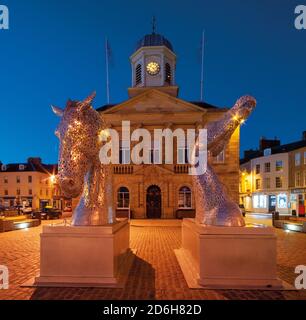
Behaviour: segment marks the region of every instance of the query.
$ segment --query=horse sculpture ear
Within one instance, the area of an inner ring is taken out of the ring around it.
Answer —
[[[89,108],[91,106],[92,102],[96,95],[96,94],[95,90],[94,92],[81,102],[81,108],[84,109]]]
[[[57,116],[62,117],[64,112],[64,110],[58,107],[51,105],[51,107],[53,111]]]

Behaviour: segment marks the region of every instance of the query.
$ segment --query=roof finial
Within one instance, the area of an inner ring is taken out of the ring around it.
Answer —
[[[154,15],[152,18],[152,34],[155,34],[156,28],[156,18]]]

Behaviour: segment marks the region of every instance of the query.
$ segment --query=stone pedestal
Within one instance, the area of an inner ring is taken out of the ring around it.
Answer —
[[[41,236],[40,276],[35,279],[34,285],[39,286],[74,287],[122,287],[124,279],[128,274],[132,261],[133,255],[129,249],[129,224],[126,218],[112,225],[100,226],[44,226]]]
[[[272,227],[257,227],[253,226],[241,227],[217,227],[200,225],[193,219],[184,219],[182,226],[182,248],[175,251],[176,255],[189,287],[194,288],[229,289],[282,289],[282,282],[276,277],[276,236]]]

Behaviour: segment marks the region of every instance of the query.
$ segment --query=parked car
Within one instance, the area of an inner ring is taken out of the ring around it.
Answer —
[[[54,219],[59,219],[62,217],[62,213],[61,210],[53,208],[48,206],[39,211],[32,212],[32,218],[35,219],[49,220]]]
[[[246,216],[246,212],[245,208],[243,204],[239,204],[239,207],[244,218]]]

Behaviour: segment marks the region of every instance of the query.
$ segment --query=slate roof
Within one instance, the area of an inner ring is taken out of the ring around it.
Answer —
[[[271,150],[271,154],[287,153],[288,152],[296,150],[301,148],[306,147],[306,140],[301,140],[287,144],[285,144],[278,146],[277,146],[270,148]],[[253,159],[258,158],[264,156],[264,150],[254,150],[254,153],[251,154],[247,157],[240,160],[240,164],[243,164]]]
[[[135,50],[136,51],[141,48],[143,47],[154,46],[164,46],[173,51],[173,47],[170,41],[160,34],[152,33],[153,34],[148,34],[143,37],[137,42]]]
[[[25,163],[13,163],[5,164],[1,163],[0,166],[0,172],[38,172],[50,174],[56,174],[58,169],[58,168],[57,164],[44,164],[40,162],[36,159],[32,160],[31,158]],[[20,169],[20,165],[24,165],[24,169]],[[2,166],[5,165],[5,168]]]

